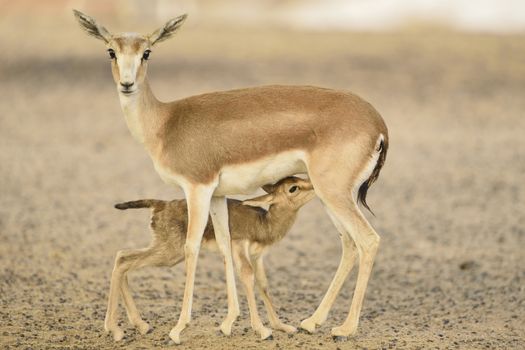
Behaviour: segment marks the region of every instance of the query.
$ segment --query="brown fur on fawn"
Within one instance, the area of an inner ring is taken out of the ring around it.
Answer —
[[[231,234],[233,258],[238,275],[245,289],[248,302],[252,328],[264,339],[271,337],[272,331],[264,326],[258,314],[254,292],[254,280],[260,290],[268,315],[271,328],[291,333],[296,331],[295,327],[285,324],[278,318],[269,295],[267,279],[263,263],[263,254],[268,247],[282,239],[294,223],[299,209],[315,196],[311,182],[297,177],[288,177],[273,185],[262,186],[268,194],[241,202],[237,200],[228,199],[229,222]],[[187,205],[185,200],[166,201],[150,199],[122,203],[114,206],[119,209],[140,208],[152,208],[151,230],[153,239],[149,247],[142,249],[123,250],[118,252],[112,275],[108,307],[105,324],[106,330],[112,332],[116,341],[123,339],[123,331],[117,326],[116,315],[119,293],[123,299],[129,320],[144,335],[151,328],[141,317],[131,295],[126,275],[129,271],[148,266],[173,266],[185,259],[184,247],[188,222]],[[216,241],[212,223],[209,219],[202,239],[204,247]],[[269,205],[268,212],[260,207]]]

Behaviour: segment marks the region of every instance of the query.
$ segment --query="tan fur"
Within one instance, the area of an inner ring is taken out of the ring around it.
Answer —
[[[272,328],[294,333],[295,328],[280,321],[275,311],[269,295],[267,282],[262,261],[264,252],[271,246],[282,239],[294,223],[298,210],[314,196],[313,188],[309,182],[299,178],[291,177],[282,180],[274,186],[269,194],[243,202],[250,205],[269,204],[269,210],[246,205],[237,200],[228,199],[229,222],[235,261],[239,277],[246,289],[253,329],[265,340],[272,332],[263,325],[258,314],[253,289],[254,279],[262,294]],[[127,273],[135,269],[147,266],[173,266],[184,259],[184,247],[188,222],[186,200],[176,200],[168,202],[157,200],[140,200],[116,205],[119,209],[148,207],[152,209],[151,228],[153,239],[149,247],[144,249],[120,251],[117,255],[111,281],[110,293],[105,325],[106,329],[112,332],[116,341],[122,339],[123,333],[117,324],[116,313],[119,289],[130,321],[143,334],[149,330],[149,325],[143,321],[132,299],[127,282]],[[213,226],[209,220],[204,233],[204,247],[215,241]]]
[[[185,246],[186,266],[186,285],[180,317],[170,336],[176,343],[180,343],[180,334],[190,321],[196,264],[204,229],[210,212],[220,251],[224,254],[228,297],[228,314],[221,326],[221,331],[227,335],[231,334],[231,327],[239,312],[234,275],[225,195],[247,194],[272,180],[300,173],[307,173],[318,195],[339,232],[344,251],[341,262],[327,294],[312,317],[303,321],[301,327],[311,332],[324,321],[341,286],[351,269],[357,255],[359,260],[359,272],[352,302],[347,318],[342,326],[331,329],[334,336],[348,336],[356,332],[367,283],[380,239],[358,208],[356,195],[363,184],[367,185],[360,193],[365,195],[368,187],[378,175],[385,158],[389,143],[387,127],[378,112],[367,102],[351,93],[309,86],[267,86],[203,94],[168,103],[162,103],[155,98],[146,79],[147,61],[140,57],[156,43],[172,36],[184,20],[185,15],[173,20],[149,36],[132,33],[108,36],[108,32],[86,15],[75,13],[80,23],[89,34],[105,41],[107,46],[115,51],[116,59],[112,62],[113,74],[126,120],[134,137],[144,145],[150,156],[158,173],[166,183],[182,187],[187,199],[189,220]],[[382,143],[381,151],[376,147]]]

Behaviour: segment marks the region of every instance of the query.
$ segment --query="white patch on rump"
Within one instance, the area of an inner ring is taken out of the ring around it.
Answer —
[[[377,151],[381,142],[385,139],[382,133],[378,139],[374,148],[374,153],[370,155],[370,159],[364,168],[360,173],[357,179],[356,185],[352,191],[352,196],[357,203],[357,197],[358,191],[360,187],[364,182],[368,180],[372,173],[376,165],[380,155],[380,152]]]

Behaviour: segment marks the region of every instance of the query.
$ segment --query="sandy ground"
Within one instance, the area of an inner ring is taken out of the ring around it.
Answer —
[[[208,31],[192,28],[153,52],[150,67],[152,86],[161,99],[174,99],[205,91],[274,83],[308,84],[352,90],[369,100],[382,114],[390,128],[391,146],[382,176],[369,192],[369,201],[377,216],[369,218],[383,238],[366,296],[358,334],[345,342],[333,342],[329,331],[346,317],[354,287],[355,271],[346,284],[327,321],[315,334],[286,335],[275,331],[273,341],[261,341],[249,327],[247,307],[240,287],[242,314],[230,337],[219,336],[217,327],[226,313],[226,292],[221,259],[216,253],[202,254],[198,265],[193,322],[184,334],[181,349],[366,349],[525,349],[525,204],[525,137],[525,42],[522,37],[467,35],[439,30],[407,31],[371,34],[268,32],[262,30],[229,32],[225,28]],[[72,22],[60,36],[52,37],[48,31],[35,32],[32,41],[17,41],[8,33],[2,40],[0,112],[0,348],[57,349],[170,348],[167,334],[179,316],[184,276],[182,265],[172,269],[147,269],[133,274],[130,282],[143,315],[154,328],[153,333],[141,337],[120,314],[127,337],[116,345],[102,329],[113,258],[118,249],[145,246],[149,240],[147,211],[120,212],[111,208],[115,202],[150,197],[170,199],[181,195],[160,181],[144,151],[132,138],[125,126],[103,46],[84,36]],[[266,257],[271,287],[282,317],[296,326],[316,309],[336,269],[340,254],[339,238],[317,199],[305,207],[290,234]]]

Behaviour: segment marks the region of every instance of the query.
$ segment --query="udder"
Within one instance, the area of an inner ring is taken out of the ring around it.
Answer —
[[[234,195],[244,195],[251,194],[263,185],[274,183],[285,177],[293,175],[306,173],[305,156],[304,151],[290,151],[266,157],[253,162],[226,166],[220,172],[218,185],[214,193],[215,196]]]

